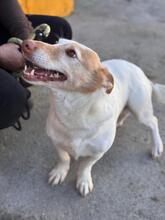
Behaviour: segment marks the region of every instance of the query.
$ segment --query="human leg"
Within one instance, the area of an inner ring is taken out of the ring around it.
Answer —
[[[57,41],[59,37],[70,39],[72,38],[72,30],[70,25],[64,18],[53,16],[35,15],[28,15],[28,18],[31,22],[33,27],[35,27],[43,23],[45,23],[49,25],[51,29],[51,31],[48,37],[43,40],[48,43],[53,44]]]
[[[27,100],[30,96],[30,92],[24,88],[6,71],[2,69],[0,69],[0,129],[6,128],[15,124],[15,122],[17,122],[20,116],[25,112],[27,104]]]

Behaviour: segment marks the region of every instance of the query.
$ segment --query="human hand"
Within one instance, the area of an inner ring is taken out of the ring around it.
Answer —
[[[19,48],[20,48],[17,44],[11,43],[7,43],[0,46],[0,67],[4,68],[5,69],[13,72],[18,71],[22,69],[23,69],[24,65],[24,60],[23,56],[20,51]]]

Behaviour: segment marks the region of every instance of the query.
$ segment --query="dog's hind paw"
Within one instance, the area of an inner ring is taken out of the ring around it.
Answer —
[[[159,158],[159,156],[160,158],[163,153],[163,143],[160,143],[160,144],[152,149],[152,157],[155,159]]]
[[[152,154],[152,158],[155,159],[157,159],[162,156],[163,152],[163,149],[154,149],[151,154]]]
[[[52,184],[50,185],[54,186],[58,184],[61,184],[65,179],[65,178],[67,175],[69,168],[68,166],[61,165],[57,165],[49,174],[49,182],[48,180],[49,184]]]
[[[84,196],[84,197],[88,194],[93,190],[93,186],[92,177],[90,176],[86,177],[88,176],[82,176],[78,178],[77,182],[76,187],[82,196]]]

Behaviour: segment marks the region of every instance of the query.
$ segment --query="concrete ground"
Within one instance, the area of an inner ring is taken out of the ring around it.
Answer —
[[[109,151],[95,166],[93,170],[93,178],[95,187],[93,193],[85,198],[81,198],[75,191],[75,171],[78,163],[73,162],[71,171],[65,183],[55,188],[50,187],[47,183],[48,173],[54,166],[56,159],[56,155],[50,140],[46,135],[44,126],[49,105],[47,89],[32,88],[33,98],[35,104],[30,121],[23,122],[23,130],[18,132],[11,128],[0,132],[0,219],[7,220],[98,220],[165,220],[165,153],[160,160],[156,162],[149,157],[151,146],[148,129],[141,125],[132,117],[128,119],[126,124],[118,130],[115,142]],[[118,58],[126,59],[137,64],[153,79],[161,83],[165,83],[165,1],[159,0],[150,0],[146,1],[142,0],[81,0],[77,0],[75,11],[68,19],[73,27],[75,39],[92,48],[100,54],[101,59]],[[160,131],[163,140],[165,143],[165,113],[164,106],[160,105],[155,105],[155,112],[159,119]]]

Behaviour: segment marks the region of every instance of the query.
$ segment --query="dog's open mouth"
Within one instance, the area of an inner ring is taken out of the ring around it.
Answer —
[[[43,82],[52,81],[58,81],[62,82],[66,80],[67,80],[67,76],[64,74],[58,71],[54,70],[48,70],[40,67],[36,65],[29,61],[26,61],[25,67],[23,73],[23,77],[26,79],[30,81],[45,81]]]

